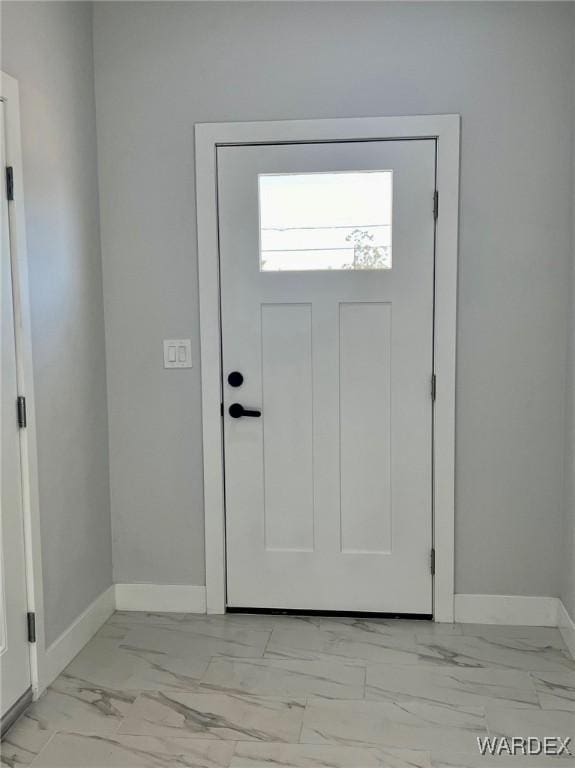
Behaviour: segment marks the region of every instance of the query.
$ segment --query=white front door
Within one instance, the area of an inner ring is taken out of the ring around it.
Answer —
[[[0,319],[1,341],[0,423],[1,433],[0,458],[1,517],[0,536],[0,696],[1,714],[5,715],[9,710],[29,688],[31,684],[29,650],[27,635],[27,608],[20,444],[17,416],[17,380],[14,311],[11,268],[10,240],[6,186],[3,179],[5,166],[4,121],[4,103],[0,102],[0,166],[2,177],[0,197],[1,263],[0,287],[1,310]]]
[[[230,607],[432,614],[432,398],[434,290],[434,205],[436,150],[434,139],[333,142],[219,147],[217,151],[221,292],[227,570],[227,603]]]

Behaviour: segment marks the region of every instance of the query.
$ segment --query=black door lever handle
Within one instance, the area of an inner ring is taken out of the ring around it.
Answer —
[[[249,410],[244,408],[241,404],[237,403],[233,403],[228,410],[229,413],[232,418],[240,418],[245,416],[250,417],[261,417],[261,410]]]

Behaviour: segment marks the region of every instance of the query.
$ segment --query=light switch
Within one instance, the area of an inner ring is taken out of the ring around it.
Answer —
[[[164,350],[164,368],[192,368],[191,349],[191,339],[177,339],[175,340],[164,340],[163,344]]]

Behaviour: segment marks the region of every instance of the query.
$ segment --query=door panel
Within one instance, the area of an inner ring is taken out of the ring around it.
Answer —
[[[434,140],[219,147],[218,152],[218,194],[221,285],[228,606],[431,614],[431,460],[434,230],[435,146]],[[231,418],[227,409],[234,402],[263,411],[260,418]],[[239,389],[227,385],[227,374],[241,370],[245,381]]]
[[[2,716],[30,687],[30,667],[27,634],[27,607],[21,474],[20,443],[16,414],[17,386],[15,335],[8,212],[6,196],[6,186],[2,182],[0,195],[1,203],[1,316],[0,321],[1,337],[1,376],[0,420],[2,441],[0,449],[1,465],[0,485],[1,490],[0,567],[0,662],[1,666],[0,699]],[[4,103],[0,102],[0,168],[5,168],[4,151]]]
[[[341,303],[339,307],[340,351],[340,468],[341,494],[341,552],[378,552],[387,553],[391,551],[391,337],[392,308],[391,303]]]
[[[261,328],[262,332],[262,404],[266,417],[263,422],[265,546],[266,550],[313,550],[314,537],[313,522],[314,503],[313,492],[313,405],[311,304],[276,304],[262,306]],[[284,488],[286,478],[290,478],[290,493],[286,495]]]

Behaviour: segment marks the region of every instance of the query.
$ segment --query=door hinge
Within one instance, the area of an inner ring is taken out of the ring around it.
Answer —
[[[17,396],[17,420],[19,428],[26,428],[27,424],[26,398],[23,396]]]
[[[36,616],[34,612],[27,612],[27,622],[28,642],[32,643],[36,643]]]
[[[431,397],[433,402],[435,402],[436,398],[436,375],[434,372],[431,377]]]
[[[222,401],[220,404],[220,413],[223,418],[224,412],[224,405]]]
[[[14,188],[13,169],[10,165],[6,169],[6,185],[7,201],[14,201]]]
[[[434,220],[438,220],[439,208],[439,194],[438,190],[435,190],[434,195],[434,199],[433,212]]]
[[[435,549],[433,548],[431,549],[430,558],[430,570],[432,575],[435,575]]]

